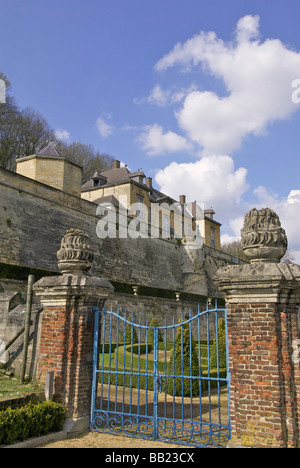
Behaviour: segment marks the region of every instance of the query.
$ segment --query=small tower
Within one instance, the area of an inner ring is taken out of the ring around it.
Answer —
[[[70,194],[80,197],[81,193],[82,166],[74,161],[65,156],[57,149],[53,143],[50,143],[36,154],[20,158],[16,160],[17,165],[16,172],[19,174],[50,186]]]

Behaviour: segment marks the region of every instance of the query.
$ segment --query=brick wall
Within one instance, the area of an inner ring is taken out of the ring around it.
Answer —
[[[91,313],[88,309],[77,311],[73,309],[69,310],[65,307],[48,307],[43,312],[43,317],[40,347],[40,354],[38,370],[38,376],[41,380],[45,380],[46,371],[54,371],[55,379],[55,390],[54,399],[64,404],[67,408],[67,417],[77,417],[88,414],[90,407],[92,372],[93,330],[93,321],[91,318]]]
[[[284,307],[277,304],[260,304],[229,304],[228,311],[229,361],[231,376],[231,394],[230,409],[233,439],[237,440],[244,445],[270,447],[288,447],[299,446],[299,426],[300,394],[299,365],[294,365],[292,358],[292,341],[298,338],[299,334],[297,319],[298,307],[294,306]]]

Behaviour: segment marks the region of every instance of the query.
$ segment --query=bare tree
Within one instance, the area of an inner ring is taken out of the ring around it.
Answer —
[[[20,157],[35,154],[52,140],[55,138],[55,132],[41,114],[30,108],[26,108],[20,112],[16,122],[16,129],[18,145],[16,157]]]
[[[5,81],[6,93],[6,103],[0,103],[0,167],[14,171],[16,166],[15,162],[17,158],[35,154],[51,141],[56,141],[56,146],[64,155],[77,162],[83,166],[83,175],[82,184],[90,179],[96,171],[100,172],[111,168],[112,164],[113,158],[107,154],[96,151],[92,145],[79,142],[66,143],[56,139],[55,132],[43,116],[38,112],[30,108],[19,110],[14,98],[9,93],[11,86],[9,81],[5,75],[0,72],[0,80]]]
[[[6,87],[6,103],[0,103],[0,166],[10,170],[15,170],[15,160],[20,157],[34,154],[37,152],[51,140],[55,138],[54,130],[50,127],[47,121],[43,118],[41,114],[29,108],[20,111],[13,96],[9,96],[10,84],[6,77],[0,73],[0,79],[4,80]]]
[[[92,144],[86,144],[79,142],[65,143],[67,142],[57,141],[56,146],[61,152],[64,155],[75,161],[83,166],[83,172],[82,183],[84,183],[91,178],[96,171],[101,172],[112,168],[113,157],[105,153],[101,153],[95,150]]]
[[[0,103],[0,166],[9,169],[13,169],[14,164],[13,163],[15,153],[17,148],[15,126],[16,121],[19,115],[19,110],[17,106],[14,98],[9,95],[9,91],[11,87],[10,82],[4,74],[0,72],[0,79],[4,81],[6,88],[6,99],[4,103]]]
[[[282,256],[281,263],[295,263],[296,259],[295,258],[294,252],[288,249],[283,257]]]
[[[222,246],[222,251],[226,252],[230,254],[235,257],[245,261],[250,261],[244,253],[243,250],[241,243],[241,241],[234,241],[223,245]]]

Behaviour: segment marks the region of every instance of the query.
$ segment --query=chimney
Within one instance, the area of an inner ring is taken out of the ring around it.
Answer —
[[[120,161],[118,160],[114,160],[113,163],[113,169],[117,169],[120,168]]]
[[[151,189],[152,187],[152,178],[150,177],[146,177],[145,179],[145,183],[147,186],[147,187]]]
[[[179,197],[179,201],[181,205],[184,205],[186,202],[186,196],[184,195],[180,195]]]
[[[212,208],[204,210],[204,215],[208,218],[213,219],[213,215],[215,214],[214,210]]]
[[[192,201],[192,215],[195,220],[197,217],[197,204],[195,200],[193,203]]]

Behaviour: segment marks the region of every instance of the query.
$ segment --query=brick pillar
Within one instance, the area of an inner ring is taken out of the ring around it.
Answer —
[[[54,399],[62,403],[67,408],[67,430],[78,430],[80,421],[80,429],[88,427],[89,421],[91,394],[94,316],[93,307],[103,307],[106,300],[113,288],[107,280],[87,275],[84,269],[83,250],[78,248],[79,231],[71,231],[71,235],[67,236],[69,242],[77,243],[77,247],[69,257],[80,258],[80,270],[76,270],[76,260],[72,264],[72,268],[64,262],[63,268],[64,274],[60,276],[43,278],[35,284],[34,289],[43,306],[39,356],[37,376],[43,381],[47,371],[54,371],[55,380]],[[87,236],[81,233],[81,237],[86,240]],[[72,270],[72,274],[67,273]]]
[[[231,375],[230,398],[230,410],[232,433],[231,444],[255,447],[298,447],[300,439],[300,368],[298,356],[295,347],[299,347],[300,279],[300,266],[293,264],[282,264],[268,254],[267,260],[259,250],[251,257],[251,264],[229,266],[219,269],[214,281],[224,293],[227,301],[229,350],[229,364]],[[257,231],[262,235],[258,220]],[[264,229],[270,233],[270,227]]]

